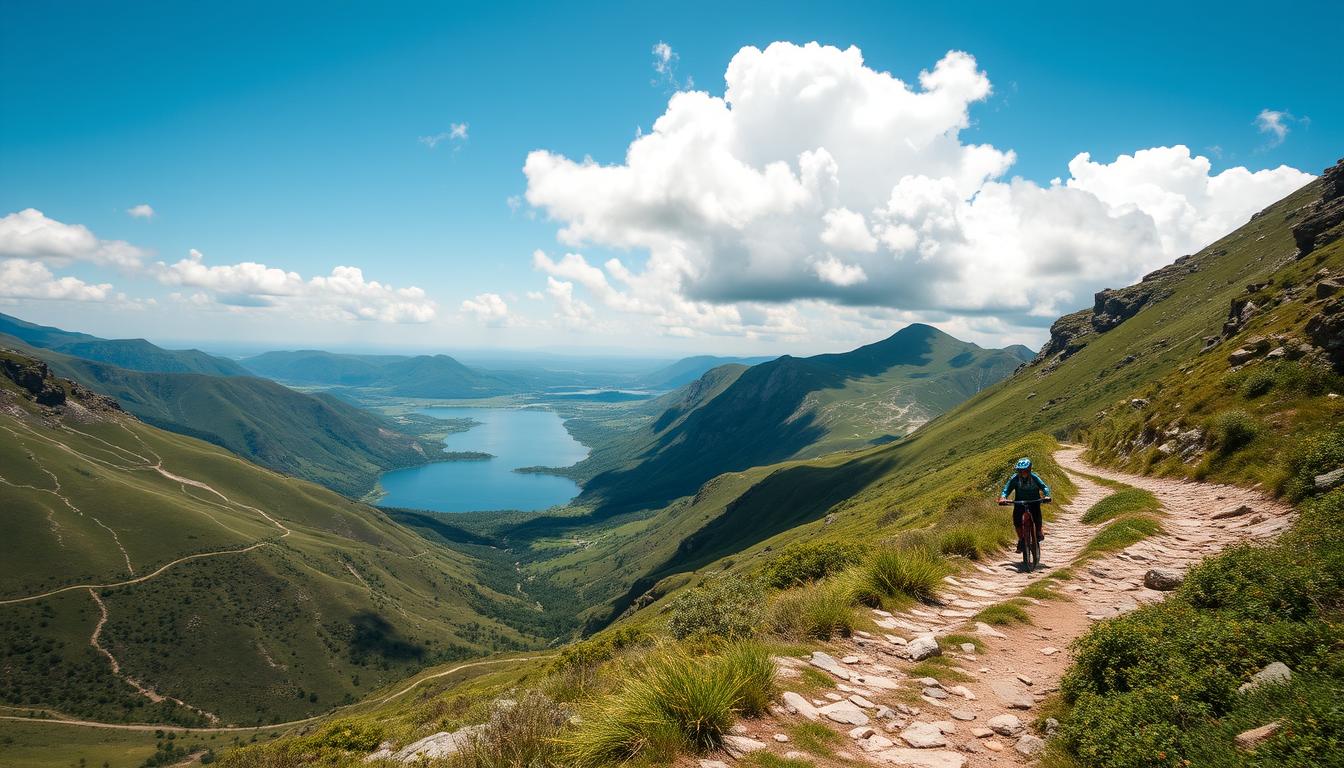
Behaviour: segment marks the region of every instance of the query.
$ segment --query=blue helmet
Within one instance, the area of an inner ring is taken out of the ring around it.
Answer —
[[[1018,460],[1015,466],[1016,470],[1031,469],[1032,465],[1031,459],[1027,457],[1023,457]]]

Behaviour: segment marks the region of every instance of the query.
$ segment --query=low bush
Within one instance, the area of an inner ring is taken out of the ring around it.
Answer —
[[[834,578],[780,592],[771,600],[767,625],[772,633],[794,640],[814,639],[826,640],[836,636],[849,636],[853,630],[855,596],[850,586],[851,579]]]
[[[1344,466],[1344,425],[1336,425],[1333,429],[1325,430],[1308,436],[1298,441],[1290,450],[1287,460],[1289,476],[1284,489],[1287,496],[1295,500],[1300,500],[1316,492],[1314,477]]]
[[[817,581],[862,561],[867,549],[865,546],[855,543],[827,542],[791,544],[769,560],[764,567],[762,577],[767,586],[778,589],[783,589]]]
[[[1235,409],[1219,412],[1208,423],[1208,434],[1218,452],[1225,455],[1232,453],[1250,443],[1260,434],[1261,426],[1253,416],[1242,410]]]
[[[884,598],[911,598],[922,601],[932,598],[938,586],[951,571],[947,563],[934,553],[922,548],[904,549],[889,547],[874,552],[865,564],[862,571],[864,585],[873,593]]]
[[[692,637],[733,639],[751,636],[763,622],[765,598],[764,588],[757,580],[719,574],[709,577],[700,586],[684,591],[672,600],[668,609],[669,613],[668,630],[678,640]]]

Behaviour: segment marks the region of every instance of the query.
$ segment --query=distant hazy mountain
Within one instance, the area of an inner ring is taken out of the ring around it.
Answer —
[[[915,323],[885,340],[844,353],[801,358],[786,356],[753,366],[714,368],[687,389],[657,401],[667,407],[649,426],[599,449],[577,469],[602,470],[588,479],[582,499],[614,511],[656,505],[692,492],[715,475],[792,458],[802,458],[894,440],[1005,377],[1032,356],[1027,349],[986,349],[954,338],[930,326]]]
[[[683,386],[697,379],[709,370],[723,365],[734,364],[749,366],[769,361],[775,358],[769,356],[751,357],[723,357],[704,355],[684,358],[670,365],[643,376],[637,381],[636,385],[644,388],[657,390],[672,389]]]
[[[173,373],[196,373],[223,376],[245,376],[249,373],[241,366],[230,360],[213,356],[199,350],[169,350],[161,348],[143,339],[125,339],[113,340],[31,323],[0,313],[0,333],[17,338],[34,347],[53,350],[84,359],[107,363],[131,370]]]
[[[154,426],[209,441],[265,466],[315,482],[351,496],[360,496],[372,489],[381,471],[433,461],[441,446],[400,431],[392,421],[328,395],[309,395],[246,373],[235,376],[134,370],[41,347],[7,334],[0,334],[0,345],[46,360],[56,373],[117,400],[126,410]],[[111,348],[124,351],[127,347],[93,337],[46,328],[34,337],[50,342],[73,336],[84,337],[80,342],[59,344],[61,349]],[[135,346],[145,350],[140,360],[169,361],[175,353],[142,341]],[[9,319],[31,328],[42,328]]]
[[[270,352],[244,359],[241,364],[254,373],[284,382],[309,385],[372,388],[393,395],[430,398],[462,398],[487,397],[514,391],[509,383],[489,373],[472,369],[445,355],[421,355],[417,356],[340,354],[317,350]]]

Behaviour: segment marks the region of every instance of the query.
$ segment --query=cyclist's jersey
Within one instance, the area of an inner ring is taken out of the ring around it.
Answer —
[[[1015,473],[1009,477],[1002,490],[1001,496],[1007,498],[1012,490],[1016,492],[1015,501],[1038,501],[1042,498],[1051,495],[1050,488],[1036,473],[1032,472],[1027,478],[1021,478]]]

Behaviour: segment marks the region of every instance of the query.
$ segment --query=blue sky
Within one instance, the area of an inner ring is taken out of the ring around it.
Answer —
[[[1102,165],[1141,149],[1181,145],[1212,162],[1210,176],[1239,165],[1253,171],[1288,167],[1314,174],[1344,153],[1344,114],[1332,52],[1317,31],[1344,25],[1339,4],[1301,5],[1288,14],[1260,4],[1222,4],[1214,11],[1165,3],[1088,8],[1092,4],[706,3],[653,4],[231,3],[5,3],[0,58],[0,216],[32,208],[56,223],[84,226],[99,242],[124,241],[139,250],[142,264],[176,263],[196,248],[204,265],[262,264],[311,279],[340,266],[359,266],[366,280],[421,289],[434,314],[355,320],[349,304],[327,312],[264,292],[259,298],[166,279],[149,269],[117,269],[98,257],[0,253],[41,263],[52,273],[115,289],[100,300],[13,297],[0,309],[33,320],[109,335],[159,339],[358,347],[581,347],[736,352],[816,351],[875,339],[914,319],[929,320],[982,343],[1039,342],[1049,321],[1021,306],[943,306],[939,295],[916,296],[872,263],[831,251],[800,253],[797,270],[676,279],[661,287],[712,308],[631,310],[638,290],[605,300],[572,269],[540,266],[532,251],[542,249],[552,265],[572,251],[594,266],[613,256],[644,276],[668,237],[695,238],[660,220],[657,236],[617,230],[641,211],[596,210],[570,201],[595,192],[587,180],[528,196],[543,181],[522,172],[529,151],[618,165],[638,133],[648,134],[677,89],[724,95],[725,68],[741,48],[785,41],[861,48],[865,67],[912,84],[950,51],[966,51],[992,85],[992,94],[972,99],[957,141],[1015,153],[1000,182],[1018,175],[1046,189],[1082,151]],[[764,246],[745,236],[725,251],[697,251],[687,274],[718,274],[736,251]],[[1079,277],[1033,303],[1052,312],[1085,303],[1094,287]],[[558,244],[556,232],[582,217],[590,235]],[[509,307],[505,316],[461,305],[491,295]],[[466,138],[444,138],[432,147],[419,139],[448,133],[464,124]],[[658,42],[670,46],[669,70],[656,72]],[[1127,200],[1094,190],[1118,217]],[[810,288],[797,282],[804,271],[831,280]],[[152,218],[127,215],[139,203],[153,207]],[[567,300],[582,302],[577,314],[552,305]],[[833,305],[864,317],[827,315]],[[1178,254],[1154,250],[1142,263]],[[569,300],[550,281],[572,285]],[[739,307],[724,321],[721,306]]]

